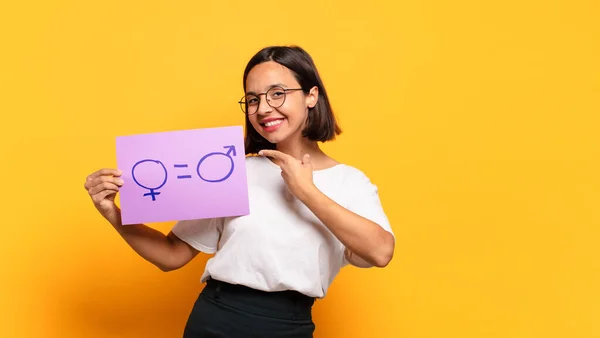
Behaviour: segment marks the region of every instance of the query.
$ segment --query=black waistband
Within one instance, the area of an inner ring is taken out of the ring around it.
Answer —
[[[240,285],[231,284],[213,279],[209,279],[202,293],[209,297],[245,311],[257,313],[273,317],[288,317],[292,315],[297,318],[298,317],[311,318],[311,310],[316,299],[293,290],[271,292],[259,290]]]

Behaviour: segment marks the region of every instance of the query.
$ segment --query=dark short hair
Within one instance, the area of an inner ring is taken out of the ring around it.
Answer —
[[[264,62],[273,61],[278,63],[291,70],[296,79],[300,85],[304,93],[308,94],[311,88],[315,86],[318,88],[318,98],[317,103],[313,108],[309,108],[307,124],[303,130],[301,135],[312,141],[326,142],[335,139],[342,131],[335,119],[325,88],[312,58],[305,50],[297,46],[270,46],[262,49],[253,56],[248,63],[245,69],[243,79],[243,84],[244,92],[246,92],[246,82],[248,74],[253,67]],[[275,145],[264,138],[257,132],[251,124],[246,114],[245,121],[246,130],[245,143],[245,154],[254,154],[263,149],[275,149]]]

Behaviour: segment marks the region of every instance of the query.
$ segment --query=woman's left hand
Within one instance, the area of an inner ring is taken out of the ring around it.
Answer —
[[[286,184],[289,191],[296,197],[303,201],[315,186],[313,180],[313,167],[308,154],[304,155],[302,161],[298,160],[291,156],[276,150],[260,150],[259,155],[273,158],[279,161],[282,172],[281,174]]]

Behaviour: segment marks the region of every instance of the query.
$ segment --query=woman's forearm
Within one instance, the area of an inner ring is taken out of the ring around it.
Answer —
[[[346,247],[350,251],[372,265],[380,267],[386,266],[392,258],[395,244],[394,237],[377,224],[367,219],[348,210],[335,202],[320,191],[315,186],[297,197],[329,228],[329,229]]]
[[[146,260],[164,271],[168,271],[176,269],[184,265],[198,253],[172,235],[167,236],[161,232],[143,224],[134,224],[122,225],[120,220],[110,222],[114,228],[133,250]]]

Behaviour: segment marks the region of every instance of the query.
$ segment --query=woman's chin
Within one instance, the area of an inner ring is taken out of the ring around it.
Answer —
[[[264,137],[267,141],[271,143],[276,144],[280,142],[281,142],[281,140],[280,138],[271,136],[272,135],[267,135],[267,137]]]
[[[284,135],[278,132],[274,133],[272,133],[262,134],[263,138],[264,138],[271,143],[275,144],[278,143],[279,143],[285,139]]]

